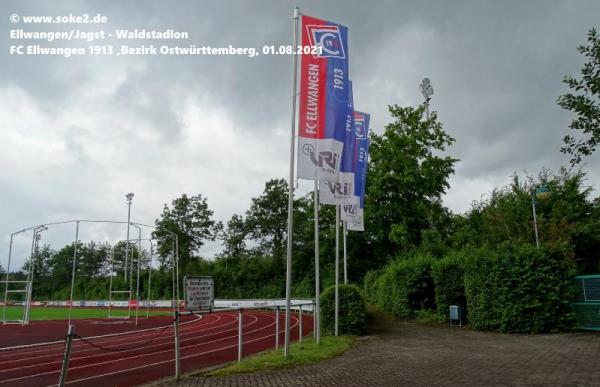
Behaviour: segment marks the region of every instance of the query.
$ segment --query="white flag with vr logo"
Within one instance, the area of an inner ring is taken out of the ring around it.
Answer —
[[[364,214],[365,196],[369,141],[368,138],[370,115],[358,111],[354,111],[354,133],[355,137],[354,178],[354,194],[353,199],[346,204],[342,206],[342,210],[341,219],[347,222],[347,229],[354,231],[364,231]]]

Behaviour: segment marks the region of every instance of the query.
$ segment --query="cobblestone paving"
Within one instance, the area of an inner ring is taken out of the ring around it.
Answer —
[[[192,377],[182,380],[177,386],[392,386],[431,386],[466,385],[470,386],[515,385],[523,386],[528,385],[600,386],[600,333],[578,333],[537,335],[507,335],[471,331],[464,329],[421,326],[411,323],[399,322],[388,324],[372,335],[358,340],[357,344],[344,355],[312,366],[276,371],[269,371],[225,377]]]

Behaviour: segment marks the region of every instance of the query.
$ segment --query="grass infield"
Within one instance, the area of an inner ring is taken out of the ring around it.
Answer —
[[[313,337],[308,337],[301,343],[296,342],[291,344],[290,349],[290,354],[286,359],[283,355],[282,350],[272,350],[242,359],[241,363],[236,363],[223,368],[217,369],[204,374],[206,376],[223,376],[240,373],[247,373],[264,370],[277,369],[309,365],[342,354],[352,346],[355,338],[352,336],[323,336],[319,345],[316,344]]]
[[[69,308],[65,307],[31,307],[31,320],[57,320],[68,319],[69,315]],[[97,318],[107,318],[108,314],[107,308],[83,308],[73,307],[71,319]],[[6,309],[6,319],[11,320],[22,319],[23,307],[19,306],[8,306]],[[127,316],[127,310],[113,308],[110,315],[117,316]],[[150,315],[167,315],[171,313],[170,311],[150,311]],[[139,308],[139,316],[146,316],[146,308]],[[135,316],[135,309],[131,309],[131,316]],[[3,308],[0,305],[0,316],[1,318]]]

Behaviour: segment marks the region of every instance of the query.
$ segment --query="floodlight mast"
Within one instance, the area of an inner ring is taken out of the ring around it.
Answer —
[[[135,224],[131,224],[138,230],[138,241],[137,264],[136,287],[136,327],[138,323],[139,299],[139,285],[140,287],[139,280],[140,273],[141,253],[141,227]],[[134,260],[133,261],[134,255],[132,250],[132,255],[130,273],[130,302],[131,300],[132,280]]]
[[[129,281],[130,291],[134,290],[133,289],[133,276],[134,266],[135,248],[133,248],[131,252],[131,257],[129,269]],[[138,237],[137,241],[139,246],[141,247],[141,227],[135,224],[129,224],[134,227],[138,230]],[[130,294],[130,302],[131,300],[131,292]],[[130,239],[129,242],[132,242]],[[133,242],[136,242],[135,239]],[[132,245],[135,246],[135,243]],[[139,255],[139,250],[138,253]]]
[[[425,99],[426,115],[426,119],[429,120],[429,106],[432,94],[433,95],[434,94],[433,87],[429,78],[425,77],[422,81],[422,82],[419,87],[423,96]]]
[[[148,239],[150,244],[150,261],[148,269],[149,269],[148,276],[148,292],[147,303],[146,316],[148,319],[149,315],[149,303],[151,299],[151,281],[152,269],[153,253],[153,249],[152,238]]]
[[[426,115],[426,121],[429,121],[430,117],[430,105],[431,97],[434,93],[433,87],[429,78],[425,77],[422,81],[422,83],[418,86],[425,100],[424,102]],[[432,203],[438,199],[434,196],[430,196],[428,200]],[[428,154],[431,154],[431,147],[429,144],[427,147]],[[433,227],[433,222],[434,221],[430,220],[431,227]]]
[[[132,200],[134,196],[134,193],[129,193],[125,195],[127,200],[128,206],[127,228],[126,246],[125,255],[124,276],[124,280],[127,281],[128,258],[129,254],[129,249],[130,227],[130,222],[131,206]]]
[[[430,117],[430,112],[429,108],[430,106],[431,96],[434,94],[433,87],[429,78],[425,77],[422,81],[422,82],[419,86],[421,92],[425,100],[424,103],[426,111],[426,120],[429,121]],[[431,148],[432,147],[428,146],[428,151],[431,152]]]

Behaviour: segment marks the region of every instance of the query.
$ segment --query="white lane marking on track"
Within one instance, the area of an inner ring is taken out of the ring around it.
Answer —
[[[125,372],[149,367],[174,361],[174,359],[158,362],[136,367],[133,367],[125,370],[121,370],[85,378],[78,379],[71,381],[67,381],[66,384],[69,384],[112,375]],[[196,357],[215,352],[236,347],[238,346],[235,344],[224,347],[195,354],[191,355],[183,356],[180,360]],[[243,344],[258,341],[260,341],[275,335],[276,334],[269,334],[269,335],[243,342]],[[298,325],[298,318],[291,316],[296,322],[295,324],[290,326],[290,330]],[[278,332],[280,334],[286,330],[282,330]],[[273,323],[267,327],[274,325]]]
[[[14,367],[9,369],[0,370],[0,373],[37,367],[40,365],[55,364],[61,364],[61,359],[52,361]],[[97,352],[96,354],[85,356],[77,356],[71,357],[70,361],[85,359],[92,357],[111,356],[112,354]],[[187,341],[205,337],[225,332],[228,330],[224,331],[219,331],[204,335],[186,339],[179,341],[182,343]],[[145,346],[144,349],[168,345],[173,341],[169,338],[160,338],[156,340],[167,340],[166,343],[151,345],[153,346]],[[237,316],[235,316],[235,320],[232,321],[220,326],[210,328],[207,330],[217,329],[237,323]],[[196,333],[189,329],[185,335],[190,335]],[[55,353],[51,355],[61,357],[62,349],[59,354]],[[199,326],[195,326],[196,330],[199,328],[203,328],[206,326],[203,325]],[[122,352],[127,352],[141,349],[138,348],[124,351]],[[96,348],[92,348],[91,351],[99,351]],[[44,356],[50,356],[49,354]]]
[[[47,346],[58,345],[62,347],[64,344],[64,339],[59,341],[55,341],[42,343],[35,343],[31,344],[14,346],[10,347],[4,347],[0,348],[0,359],[4,353],[2,352],[7,352],[17,350],[29,348],[34,348],[43,346]],[[120,336],[142,332],[162,329],[171,326],[169,325],[163,326],[150,328],[139,330],[122,332],[103,335],[92,336],[87,339],[105,338],[117,336]],[[199,318],[189,321],[183,323],[180,325],[186,325],[202,319],[200,316]],[[31,353],[35,353],[38,351],[31,351]],[[9,356],[11,355],[9,352]]]
[[[60,370],[54,370],[56,371],[51,371],[30,375],[0,381],[0,384],[18,380],[21,380],[41,376],[53,374],[60,372]],[[102,365],[117,362],[125,360],[121,358],[116,359],[103,362],[90,364],[74,367],[69,368],[70,371],[74,370],[79,369]],[[231,336],[210,341],[203,343],[196,344],[185,347],[181,347],[181,349],[196,347],[221,341],[232,338],[237,337],[237,335],[233,335],[235,336]],[[162,353],[171,352],[174,350],[170,349],[168,350],[158,351],[153,353],[134,356],[130,356],[126,357],[126,360],[151,356]],[[254,332],[275,325],[275,322],[269,325],[246,333],[246,334]],[[246,327],[250,326],[257,322],[259,319],[251,315],[249,316],[255,318],[255,320],[249,324],[243,325]],[[191,339],[187,339],[186,341],[193,340]]]
[[[59,369],[55,371],[50,371],[16,378],[0,381],[0,384],[13,381],[26,379],[41,376],[59,373]],[[188,347],[181,347],[182,350],[190,348],[197,347],[237,337],[237,333],[236,335],[226,337],[202,343],[186,346]],[[70,370],[81,369],[120,361],[124,360],[121,358],[104,362],[85,365],[80,366],[76,367],[70,367]],[[130,356],[126,358],[127,360],[144,357],[151,356],[161,353],[171,352],[174,350],[170,349],[147,354],[134,356]],[[248,334],[253,333],[270,327],[275,325],[275,320],[274,316],[267,315],[263,314],[259,314],[273,319],[273,323],[245,333]],[[255,324],[259,319],[252,315],[248,315],[255,318],[255,320],[249,324],[245,325],[246,327]]]
[[[2,360],[1,359],[0,364],[12,363],[22,361],[28,361],[32,359],[37,359],[56,355],[56,351],[63,352],[64,348],[64,340],[58,346],[38,351],[19,352],[17,349],[16,352],[11,354],[12,357],[19,357],[18,359]],[[205,327],[220,320],[220,314],[215,314],[218,316],[217,320],[195,319],[185,323],[186,327],[180,331],[184,332],[180,335],[183,336],[190,334],[188,332],[197,329],[198,325],[186,326],[199,320],[206,323],[199,326]],[[116,339],[108,338],[95,343],[97,343],[105,345],[112,342],[114,343],[125,342],[132,344],[144,342],[144,340],[131,341],[127,338],[120,338]],[[94,351],[95,349],[91,348],[85,349],[80,349],[88,346],[86,344],[77,339],[73,344],[73,350],[77,349],[77,353]],[[135,339],[154,336],[156,332],[146,334],[138,335],[133,339]],[[30,356],[24,359],[23,356],[30,353],[35,354],[45,353],[43,352],[49,352],[48,354],[36,356]],[[169,330],[172,326],[164,326],[159,328],[151,328],[151,330],[157,331],[161,329]],[[144,329],[139,331],[127,332],[128,335],[136,332],[148,332]],[[0,370],[0,374],[2,372],[7,370]],[[94,339],[92,337],[85,339]]]

